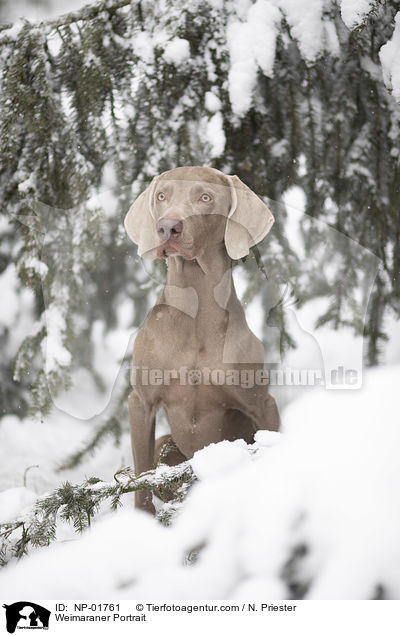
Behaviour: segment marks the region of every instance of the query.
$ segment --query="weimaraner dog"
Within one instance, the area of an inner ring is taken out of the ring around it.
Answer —
[[[259,429],[278,430],[279,417],[275,401],[268,393],[266,373],[263,369],[264,353],[262,344],[249,329],[242,306],[236,295],[231,272],[232,259],[240,259],[249,253],[249,248],[263,239],[270,229],[274,220],[267,206],[236,176],[228,176],[215,169],[203,167],[179,167],[155,177],[148,188],[134,202],[125,218],[125,228],[132,241],[138,245],[138,255],[147,258],[168,258],[168,270],[166,284],[157,302],[137,336],[134,344],[132,382],[134,389],[128,399],[135,472],[139,474],[152,468],[159,459],[162,446],[172,438],[175,448],[164,454],[163,461],[173,465],[192,457],[195,452],[211,443],[242,438],[252,444],[254,432]],[[164,436],[155,442],[155,414],[159,408],[165,409],[172,436]],[[154,513],[151,493],[143,490],[136,493],[135,505]],[[249,383],[249,377],[259,379]]]

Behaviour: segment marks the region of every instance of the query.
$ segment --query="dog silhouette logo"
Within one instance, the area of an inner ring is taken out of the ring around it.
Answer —
[[[6,625],[7,631],[11,634],[15,632],[16,628],[21,629],[48,629],[49,619],[51,612],[45,608],[35,603],[28,601],[21,601],[8,605],[4,604],[3,606],[6,611]]]

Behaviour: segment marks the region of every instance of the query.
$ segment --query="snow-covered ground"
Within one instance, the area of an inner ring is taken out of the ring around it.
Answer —
[[[397,389],[400,370],[399,366],[372,370],[366,375],[363,388],[357,391],[330,392],[321,389],[294,402],[284,410],[282,433],[258,432],[252,448],[240,441],[209,446],[195,455],[192,466],[199,480],[190,493],[178,518],[171,527],[166,528],[145,513],[134,511],[128,501],[118,513],[104,514],[84,535],[37,550],[30,556],[8,566],[0,575],[0,593],[3,598],[30,597],[53,599],[118,598],[199,598],[289,598],[302,593],[309,599],[400,598],[400,509],[398,503],[400,429],[397,405]],[[195,549],[200,551],[197,560],[188,565],[184,558]],[[16,502],[6,491],[1,500],[11,508]],[[29,494],[20,492],[20,500],[29,503]]]

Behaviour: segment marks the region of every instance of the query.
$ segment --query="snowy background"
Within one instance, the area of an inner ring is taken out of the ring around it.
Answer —
[[[78,536],[67,524],[59,522],[56,542],[49,547],[35,548],[19,562],[11,562],[0,574],[0,595],[5,599],[35,594],[37,598],[299,598],[317,599],[400,598],[400,510],[398,502],[400,433],[397,398],[400,358],[400,325],[389,313],[386,320],[387,341],[381,355],[382,367],[364,373],[362,389],[330,391],[318,387],[274,390],[282,412],[282,433],[259,432],[252,447],[240,442],[215,444],[197,453],[190,463],[198,479],[172,526],[165,527],[143,513],[133,511],[133,496],[125,495],[122,508],[113,514],[104,506],[90,529]],[[132,464],[128,429],[123,432],[118,446],[108,439],[78,467],[58,472],[59,465],[92,435],[91,417],[105,409],[111,400],[122,359],[132,341],[132,310],[129,302],[116,307],[116,326],[105,333],[101,320],[94,326],[95,366],[107,390],[101,390],[83,367],[75,372],[72,391],[58,395],[50,415],[41,418],[7,415],[0,420],[0,524],[26,517],[36,499],[55,489],[62,482],[79,483],[93,475],[110,482],[117,469]],[[298,36],[303,55],[311,61],[327,40],[335,48],[335,35],[327,20],[321,28],[322,1],[300,3],[278,0],[274,2],[237,2],[238,21],[229,28],[228,41],[231,51],[230,98],[234,112],[240,117],[249,107],[258,68],[271,75],[279,8],[283,6]],[[14,353],[33,325],[34,293],[19,286],[15,267],[11,263],[0,277],[0,324],[13,330],[7,345]],[[298,348],[288,353],[284,364],[298,368],[315,368],[314,353],[308,345],[316,308],[312,301],[300,310],[286,309]],[[362,339],[343,327],[339,333],[327,327],[318,331],[317,339],[327,366],[359,360]],[[0,17],[5,23],[23,16],[37,21],[64,12],[63,2],[2,2]],[[400,98],[400,76],[395,62],[400,50],[400,22],[397,18],[395,31],[380,55],[386,85]],[[209,92],[207,109],[212,113],[205,130],[216,157],[225,144],[218,98]],[[286,221],[293,246],[298,240],[297,221],[304,208],[303,193],[295,187],[285,195],[290,210]],[[350,28],[360,23],[371,2],[342,0],[341,6],[343,22]],[[165,59],[184,61],[188,53],[183,42],[173,41],[165,48]],[[256,333],[260,333],[258,298],[245,306],[249,323]],[[47,365],[66,356],[56,340],[47,342]],[[241,296],[246,290],[239,271],[235,280]],[[68,4],[68,12],[85,4],[77,0]],[[60,326],[54,313],[46,318],[54,321],[54,334]],[[263,46],[267,32],[270,47]]]

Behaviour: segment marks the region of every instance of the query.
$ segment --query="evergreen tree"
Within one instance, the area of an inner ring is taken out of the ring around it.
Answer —
[[[241,178],[260,195],[279,202],[290,187],[298,184],[306,194],[306,214],[321,220],[373,252],[382,263],[369,305],[365,331],[368,341],[367,364],[378,363],[387,312],[400,310],[399,265],[400,243],[399,108],[386,66],[382,75],[380,51],[393,35],[399,2],[371,3],[368,11],[347,15],[337,2],[321,2],[320,13],[305,0],[303,12],[315,11],[307,29],[286,0],[258,0],[247,9],[233,2],[106,0],[37,25],[24,21],[1,27],[0,168],[1,232],[0,275],[5,276],[9,263],[16,262],[22,290],[26,285],[34,292],[32,332],[24,338],[17,353],[11,343],[12,325],[1,326],[0,339],[4,353],[1,363],[1,413],[24,413],[28,406],[45,414],[51,407],[53,394],[69,384],[73,368],[88,368],[101,386],[93,361],[92,329],[99,316],[109,330],[116,325],[116,309],[128,296],[134,308],[132,329],[141,323],[148,307],[149,286],[123,230],[122,221],[129,204],[154,175],[179,165],[210,165]],[[286,280],[303,303],[317,297],[329,298],[329,308],[317,321],[337,328],[345,325],[362,334],[364,327],[357,293],[365,253],[356,250],[340,252],[331,282],[302,266],[285,233],[285,210],[280,205],[273,239],[259,251],[272,287]],[[129,380],[125,372],[117,397],[100,420],[88,449],[110,430],[119,438]],[[310,227],[306,217],[303,226],[305,252],[310,258],[324,241],[324,231]],[[105,210],[93,203],[96,192],[108,189],[114,208]],[[267,322],[274,290],[267,286],[262,290]],[[283,347],[294,345],[280,314]],[[257,292],[256,272],[249,280],[249,296]]]

